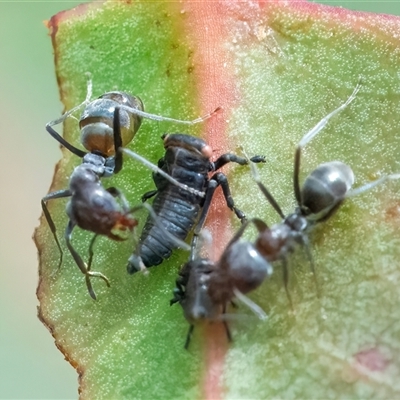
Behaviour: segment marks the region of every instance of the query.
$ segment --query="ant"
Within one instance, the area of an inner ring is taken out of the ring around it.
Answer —
[[[218,261],[214,262],[207,258],[194,256],[195,243],[192,243],[192,250],[190,259],[180,270],[174,291],[174,296],[169,305],[178,303],[182,306],[185,318],[190,324],[185,343],[184,348],[188,348],[195,325],[202,322],[222,320],[224,325],[228,341],[232,339],[226,319],[226,309],[229,302],[234,306],[233,299],[238,299],[246,305],[261,319],[265,320],[267,316],[261,308],[244,295],[254,290],[267,278],[273,273],[272,265],[260,254],[252,243],[247,241],[239,241],[249,222],[245,222],[229,242]]]
[[[298,245],[302,245],[306,252],[318,291],[318,286],[314,262],[311,254],[308,233],[315,224],[325,221],[330,218],[346,198],[356,196],[369,190],[387,180],[400,178],[400,174],[385,175],[378,179],[355,189],[351,188],[354,182],[354,175],[352,169],[347,165],[339,161],[333,161],[321,164],[307,176],[301,188],[299,178],[301,151],[315,136],[321,132],[331,118],[344,109],[354,100],[361,86],[360,81],[347,101],[319,121],[314,128],[305,134],[298,144],[295,152],[293,180],[295,198],[298,205],[292,213],[285,215],[272,195],[261,181],[256,167],[251,163],[250,165],[253,177],[261,191],[283,221],[270,227],[257,217],[249,221],[255,225],[258,231],[258,236],[254,244],[256,249],[268,262],[281,261],[283,265],[283,278],[285,290],[290,304],[293,310],[293,303],[288,289],[289,277],[288,263],[287,259],[289,254],[293,252]]]
[[[46,129],[52,137],[74,154],[82,158],[82,164],[75,168],[71,176],[68,189],[55,191],[45,196],[41,201],[42,208],[60,253],[58,269],[62,266],[63,252],[56,233],[56,228],[46,204],[50,200],[69,197],[71,198],[67,205],[67,213],[69,220],[65,233],[66,244],[78,267],[85,276],[87,287],[92,298],[97,299],[90,282],[90,277],[100,277],[109,287],[109,281],[102,273],[90,271],[90,264],[86,265],[71,244],[72,232],[75,226],[92,232],[96,235],[105,235],[114,240],[124,240],[120,233],[132,230],[137,225],[137,221],[129,216],[129,206],[123,194],[116,187],[104,188],[99,178],[112,176],[122,170],[123,160],[122,151],[114,151],[127,145],[133,138],[140,126],[142,117],[158,120],[163,120],[189,124],[199,123],[212,116],[219,108],[203,117],[190,121],[182,121],[150,114],[143,112],[143,104],[139,98],[123,92],[109,92],[90,102],[92,91],[92,84],[89,79],[86,100],[78,106],[68,111],[59,118],[46,124]],[[81,137],[82,144],[90,153],[83,151],[69,143],[54,130],[53,126],[62,122],[85,104],[85,108],[80,119]],[[163,177],[181,188],[202,197],[204,193],[199,192],[177,181],[160,169],[134,152],[129,152],[130,156],[141,162]],[[92,253],[93,239],[89,249]]]

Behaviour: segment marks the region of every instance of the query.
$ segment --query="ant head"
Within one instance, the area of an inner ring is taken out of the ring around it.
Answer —
[[[119,105],[125,105],[143,111],[143,104],[140,98],[132,96],[122,92],[108,92],[98,98],[86,106],[81,116],[79,123],[81,131],[81,141],[83,146],[90,152],[98,152],[108,157],[115,154],[114,143],[113,120],[115,107]],[[130,143],[140,126],[142,118],[138,116],[121,109],[120,112],[120,118],[122,147]]]
[[[351,188],[354,182],[354,174],[350,167],[339,161],[334,161],[322,164],[313,171],[305,180],[301,193],[302,204],[300,204],[303,216],[310,216],[312,220],[320,221],[329,218],[336,209],[345,198],[347,193]]]
[[[128,232],[130,232],[138,225],[138,221],[134,218],[120,212],[113,212],[113,216],[116,222],[107,235],[110,239],[118,241],[125,241],[128,237]]]
[[[209,294],[209,284],[212,271],[215,267],[213,262],[211,260],[203,258],[198,258],[185,264],[182,270],[186,276],[185,296],[180,302],[181,305],[184,311],[185,318],[192,324],[193,324],[206,319],[214,319],[219,314],[220,310],[219,304],[215,303]]]

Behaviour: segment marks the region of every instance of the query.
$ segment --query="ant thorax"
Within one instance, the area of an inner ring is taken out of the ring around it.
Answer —
[[[303,215],[300,209],[296,209],[294,213],[288,215],[284,220],[284,224],[288,226],[293,231],[301,233],[301,232],[305,231],[308,226],[308,221]]]
[[[98,172],[101,171],[101,168],[87,164],[82,164],[75,168],[70,178],[70,189],[72,193],[82,192],[84,190],[88,190],[85,188],[89,185],[100,185],[100,176]]]
[[[76,170],[84,165],[86,168],[91,170],[99,177],[108,176],[106,175],[110,172],[110,168],[112,168],[112,162],[110,163],[111,165],[106,165],[106,159],[103,157],[99,155],[91,153],[87,153],[83,158],[81,166],[78,166],[71,177],[71,180]]]
[[[303,238],[306,230],[309,226],[308,220],[299,212],[295,212],[290,214],[280,223],[273,225],[270,229],[266,229],[260,233],[255,242],[255,247],[260,254],[265,257],[267,261],[271,262],[279,260],[287,256],[288,253],[293,252],[297,245],[303,243]]]

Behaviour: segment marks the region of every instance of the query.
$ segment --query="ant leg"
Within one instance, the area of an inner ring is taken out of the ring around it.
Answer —
[[[114,111],[113,124],[113,128],[114,148],[115,152],[114,165],[114,174],[117,174],[122,169],[123,163],[123,156],[121,152],[119,150],[122,146],[121,127],[120,129],[119,107],[116,107]]]
[[[306,235],[302,235],[301,241],[303,245],[310,263],[310,268],[314,278],[317,293],[317,297],[320,298],[320,290],[317,277],[315,265],[311,250],[310,251],[310,246],[308,238]]]
[[[233,245],[236,241],[240,239],[240,238],[243,234],[246,228],[252,223],[254,224],[259,233],[264,232],[264,231],[269,229],[268,225],[265,222],[258,218],[253,218],[243,223],[239,229],[228,243],[226,247],[227,248],[228,248]]]
[[[290,294],[288,286],[289,284],[289,272],[288,265],[287,261],[285,257],[283,257],[282,260],[283,273],[283,277],[284,285],[287,297],[292,311],[294,310],[293,305],[292,299]]]
[[[327,124],[330,119],[338,113],[346,108],[355,98],[357,94],[361,87],[361,81],[360,79],[352,93],[346,101],[340,106],[323,118],[309,131],[305,134],[298,144],[295,152],[294,169],[294,191],[297,203],[300,207],[302,203],[300,186],[299,181],[299,176],[300,162],[301,152],[302,148],[310,142]]]
[[[154,172],[160,175],[176,186],[193,194],[200,197],[205,197],[205,193],[194,189],[186,185],[181,183],[175,179],[155,165],[143,157],[136,153],[128,149],[124,148],[119,148],[119,150],[138,161]]]
[[[248,226],[251,222],[255,225],[259,232],[265,231],[269,227],[263,221],[257,218],[254,218],[248,221],[245,220],[245,215],[239,210],[235,208],[237,207],[232,208],[234,203],[232,197],[231,197],[228,183],[224,174],[218,172],[218,175],[223,175],[226,183],[226,187],[224,187],[222,183],[214,178],[216,174],[210,179],[208,188],[206,194],[206,198],[204,202],[202,212],[196,225],[194,229],[194,232],[191,244],[191,255],[190,260],[193,261],[195,257],[194,256],[195,250],[197,246],[198,237],[204,224],[206,218],[211,204],[212,198],[217,187],[221,184],[227,203],[228,207],[234,210],[237,216],[240,217],[237,212],[241,213],[243,217],[242,219],[242,224],[240,228],[229,242],[227,245],[227,248],[239,239],[242,235],[244,231]],[[231,202],[229,204],[229,197]]]
[[[207,248],[208,258],[213,260],[213,253],[210,249],[213,239],[210,231],[206,229],[201,229],[199,233],[193,236],[191,244],[191,249],[189,261],[194,261],[200,258],[204,258],[204,256],[201,250]]]
[[[265,157],[266,156],[260,156],[258,155],[251,158],[250,159],[241,157],[235,154],[231,153],[227,153],[222,155],[213,163],[214,168],[213,170],[215,171],[221,168],[228,163],[233,162],[237,163],[242,166],[245,165],[249,164],[249,162],[257,163],[266,162]]]
[[[375,187],[376,186],[388,180],[395,180],[400,178],[400,174],[388,174],[390,175],[385,175],[376,180],[373,181],[362,186],[358,188],[349,190],[346,194],[345,198],[356,196]]]
[[[194,329],[194,325],[191,324],[188,331],[186,338],[185,344],[184,347],[186,350],[188,349],[192,334]]]
[[[122,192],[118,189],[115,187],[110,187],[105,190],[110,193],[113,197],[117,198],[121,201],[122,205],[122,210],[123,208],[124,213],[129,213],[130,206],[126,198]]]
[[[268,316],[260,306],[259,306],[242,293],[237,289],[233,287],[233,292],[236,298],[245,305],[261,320],[265,320],[269,317]]]
[[[233,341],[232,337],[227,321],[224,320],[223,323],[226,333],[228,341],[228,342],[232,342]]]
[[[196,229],[195,228],[191,243],[191,249],[190,254],[189,261],[194,261],[196,258],[196,251],[198,247],[198,240],[201,230],[201,228],[199,232],[200,233],[196,233]]]
[[[53,126],[57,125],[63,122],[71,115],[76,111],[89,103],[92,96],[92,82],[90,78],[87,83],[87,92],[86,99],[82,103],[66,112],[60,117],[54,120],[47,123],[46,125],[46,129],[48,133],[62,145],[74,154],[82,158],[86,155],[86,152],[79,149],[68,142],[58,133],[53,129]]]
[[[73,247],[71,243],[72,232],[74,228],[75,224],[70,220],[67,226],[65,233],[65,238],[67,246],[75,262],[78,266],[81,271],[85,276],[86,283],[90,296],[96,301],[96,295],[91,284],[90,277],[98,277],[102,279],[106,282],[107,286],[110,286],[110,284],[106,276],[105,276],[99,272],[93,272],[88,270],[85,264],[82,259]]]
[[[228,324],[226,320],[223,320],[222,322],[224,326],[228,341],[228,342],[232,342],[232,337]],[[224,304],[222,312],[222,314],[226,314],[226,304]]]
[[[243,149],[242,150],[247,160],[249,163],[250,167],[252,176],[254,180],[257,184],[259,188],[269,202],[282,219],[286,218],[277,202],[269,191],[266,187],[261,181],[258,171],[258,170],[254,164],[254,161],[247,156]]]
[[[124,105],[121,105],[120,108],[132,114],[152,120],[159,121],[173,122],[181,124],[192,125],[203,122],[213,116],[220,111],[223,107],[218,107],[211,112],[210,112],[205,115],[200,117],[193,120],[180,120],[148,113],[141,110]]]
[[[92,239],[90,243],[88,253],[89,251],[89,257],[87,269],[89,271],[91,268],[93,258],[94,254],[93,248],[94,246],[94,244],[98,236],[98,234],[95,234]]]
[[[158,190],[152,190],[147,192],[142,195],[141,200],[143,203],[147,201],[149,199],[155,196],[158,192]]]
[[[69,197],[73,194],[68,190],[62,190],[50,193],[43,198],[42,197],[41,203],[42,209],[48,224],[50,228],[58,248],[60,253],[60,259],[59,264],[57,269],[59,270],[61,268],[63,257],[63,252],[60,244],[56,234],[56,228],[49,211],[47,207],[46,202],[49,200],[67,197]]]

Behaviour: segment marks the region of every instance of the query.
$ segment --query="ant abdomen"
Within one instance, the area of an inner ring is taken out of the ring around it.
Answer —
[[[132,96],[123,92],[107,92],[86,106],[81,116],[79,123],[81,131],[81,142],[86,149],[91,152],[98,152],[106,156],[110,156],[115,154],[114,143],[114,134],[113,127],[114,111],[116,106],[123,105],[143,111],[143,104],[139,97]],[[142,117],[128,112],[122,108],[120,110],[120,121],[122,145],[124,147],[130,143],[141,125]]]
[[[256,289],[268,277],[272,274],[273,270],[271,265],[260,253],[251,242],[245,241],[240,241],[231,246],[228,252],[225,252],[220,262],[224,267],[228,269],[229,281],[231,286],[237,289],[242,293],[245,294]],[[231,299],[226,299],[227,301]]]
[[[312,219],[320,220],[329,217],[332,213],[341,203],[345,198],[347,193],[351,188],[354,182],[354,175],[352,169],[347,165],[339,161],[334,161],[319,165],[306,179],[301,192],[302,198],[302,206],[307,213],[316,216]]]

